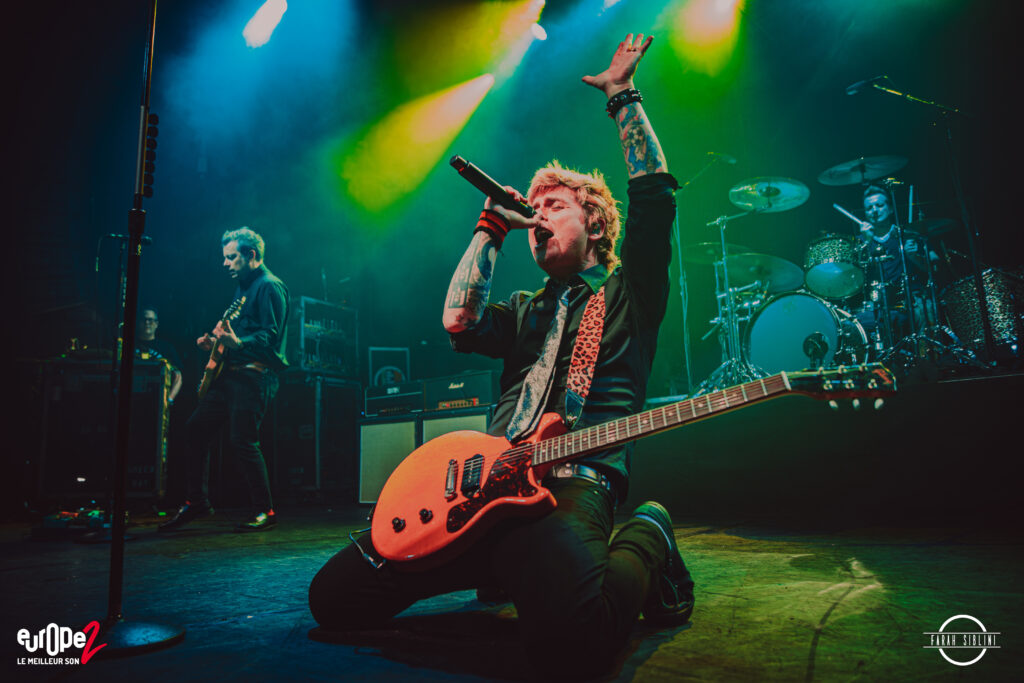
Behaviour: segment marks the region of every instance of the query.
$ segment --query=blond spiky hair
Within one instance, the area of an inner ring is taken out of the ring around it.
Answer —
[[[600,222],[604,222],[604,234],[595,246],[597,258],[610,271],[618,264],[619,259],[615,252],[615,246],[620,234],[620,217],[617,202],[613,197],[602,174],[596,170],[588,174],[564,167],[556,159],[549,164],[537,170],[531,182],[527,198],[530,203],[537,196],[561,186],[567,187],[574,192],[587,217],[587,227],[591,228]]]

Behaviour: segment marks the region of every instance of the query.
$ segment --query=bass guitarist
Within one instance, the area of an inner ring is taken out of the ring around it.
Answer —
[[[250,491],[252,514],[235,528],[239,531],[258,531],[272,528],[276,522],[265,461],[259,443],[260,424],[278,388],[277,372],[286,367],[285,349],[289,299],[287,286],[263,265],[265,244],[261,236],[248,227],[226,231],[222,237],[224,266],[232,278],[238,281],[235,299],[244,301],[233,324],[227,316],[218,323],[215,329],[197,340],[197,345],[204,350],[222,352],[223,365],[215,368],[208,367],[207,373],[218,372],[186,425],[187,457],[187,500],[173,518],[159,527],[160,531],[173,531],[200,517],[214,513],[208,495],[210,447],[223,425],[227,422],[231,449],[240,462]]]
[[[457,351],[479,353],[504,360],[500,396],[490,432],[515,441],[534,430],[543,412],[568,417],[575,429],[636,413],[643,407],[648,379],[669,291],[670,230],[675,214],[674,190],[678,188],[633,84],[633,73],[652,40],[630,34],[618,47],[606,71],[582,80],[607,95],[606,112],[615,121],[629,176],[629,205],[619,259],[615,252],[621,226],[616,202],[600,173],[582,174],[554,163],[537,171],[525,196],[507,187],[518,201],[527,201],[536,213],[531,219],[486,201],[469,246],[455,272],[446,297],[443,320]],[[540,677],[596,676],[614,664],[641,612],[649,624],[676,625],[687,622],[693,606],[693,583],[677,547],[669,514],[657,503],[643,503],[612,539],[614,507],[627,497],[629,450],[617,447],[553,468],[542,482],[557,499],[557,509],[540,517],[506,519],[493,526],[467,549],[435,567],[413,571],[398,562],[381,563],[368,534],[334,556],[313,579],[309,594],[312,615],[326,629],[375,628],[423,597],[464,589],[498,590],[515,604],[526,653]],[[525,231],[533,258],[548,277],[545,286],[533,295],[521,291],[502,303],[488,303],[495,258],[509,232]],[[581,386],[573,383],[574,354],[593,377]],[[604,312],[587,316],[588,303],[604,298]]]

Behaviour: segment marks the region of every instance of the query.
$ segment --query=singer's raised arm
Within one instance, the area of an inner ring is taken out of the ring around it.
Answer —
[[[609,99],[608,109],[618,126],[619,136],[630,179],[655,172],[668,172],[667,160],[648,118],[641,104],[639,93],[634,87],[633,78],[639,62],[651,44],[653,36],[644,40],[643,34],[629,34],[618,47],[608,68],[595,76],[583,76],[583,82],[603,91]]]

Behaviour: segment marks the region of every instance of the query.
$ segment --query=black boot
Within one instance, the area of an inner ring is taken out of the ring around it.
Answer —
[[[187,500],[186,503],[180,507],[176,515],[170,520],[159,525],[158,531],[163,532],[179,530],[192,521],[202,516],[213,515],[214,510],[208,502],[195,504]]]

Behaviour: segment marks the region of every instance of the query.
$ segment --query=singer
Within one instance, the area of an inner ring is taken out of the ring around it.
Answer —
[[[674,180],[632,78],[652,39],[630,34],[617,48],[607,69],[582,81],[607,95],[606,111],[616,126],[629,177],[629,205],[619,257],[615,252],[621,227],[618,207],[600,172],[579,173],[554,162],[536,171],[526,195],[507,187],[516,201],[526,201],[535,212],[531,219],[497,205],[489,197],[448,289],[442,318],[455,350],[503,359],[501,394],[489,432],[514,442],[533,432],[543,413],[556,413],[574,430],[634,413],[642,409],[660,324],[665,314],[669,289],[670,230],[675,213]],[[649,625],[685,624],[693,608],[693,583],[677,547],[669,514],[656,502],[643,503],[612,539],[613,511],[626,497],[629,478],[629,448],[613,448],[555,467],[542,482],[557,498],[558,508],[543,516],[502,520],[469,548],[439,567],[417,572],[403,571],[390,563],[374,569],[356,544],[344,548],[321,569],[309,589],[312,614],[325,629],[375,628],[423,597],[464,589],[513,601],[526,651],[540,679],[599,675],[613,665],[641,613]],[[548,276],[543,287],[534,293],[518,292],[499,304],[488,301],[496,255],[510,234],[524,233],[537,266]],[[371,558],[375,553],[368,533],[358,542]]]

